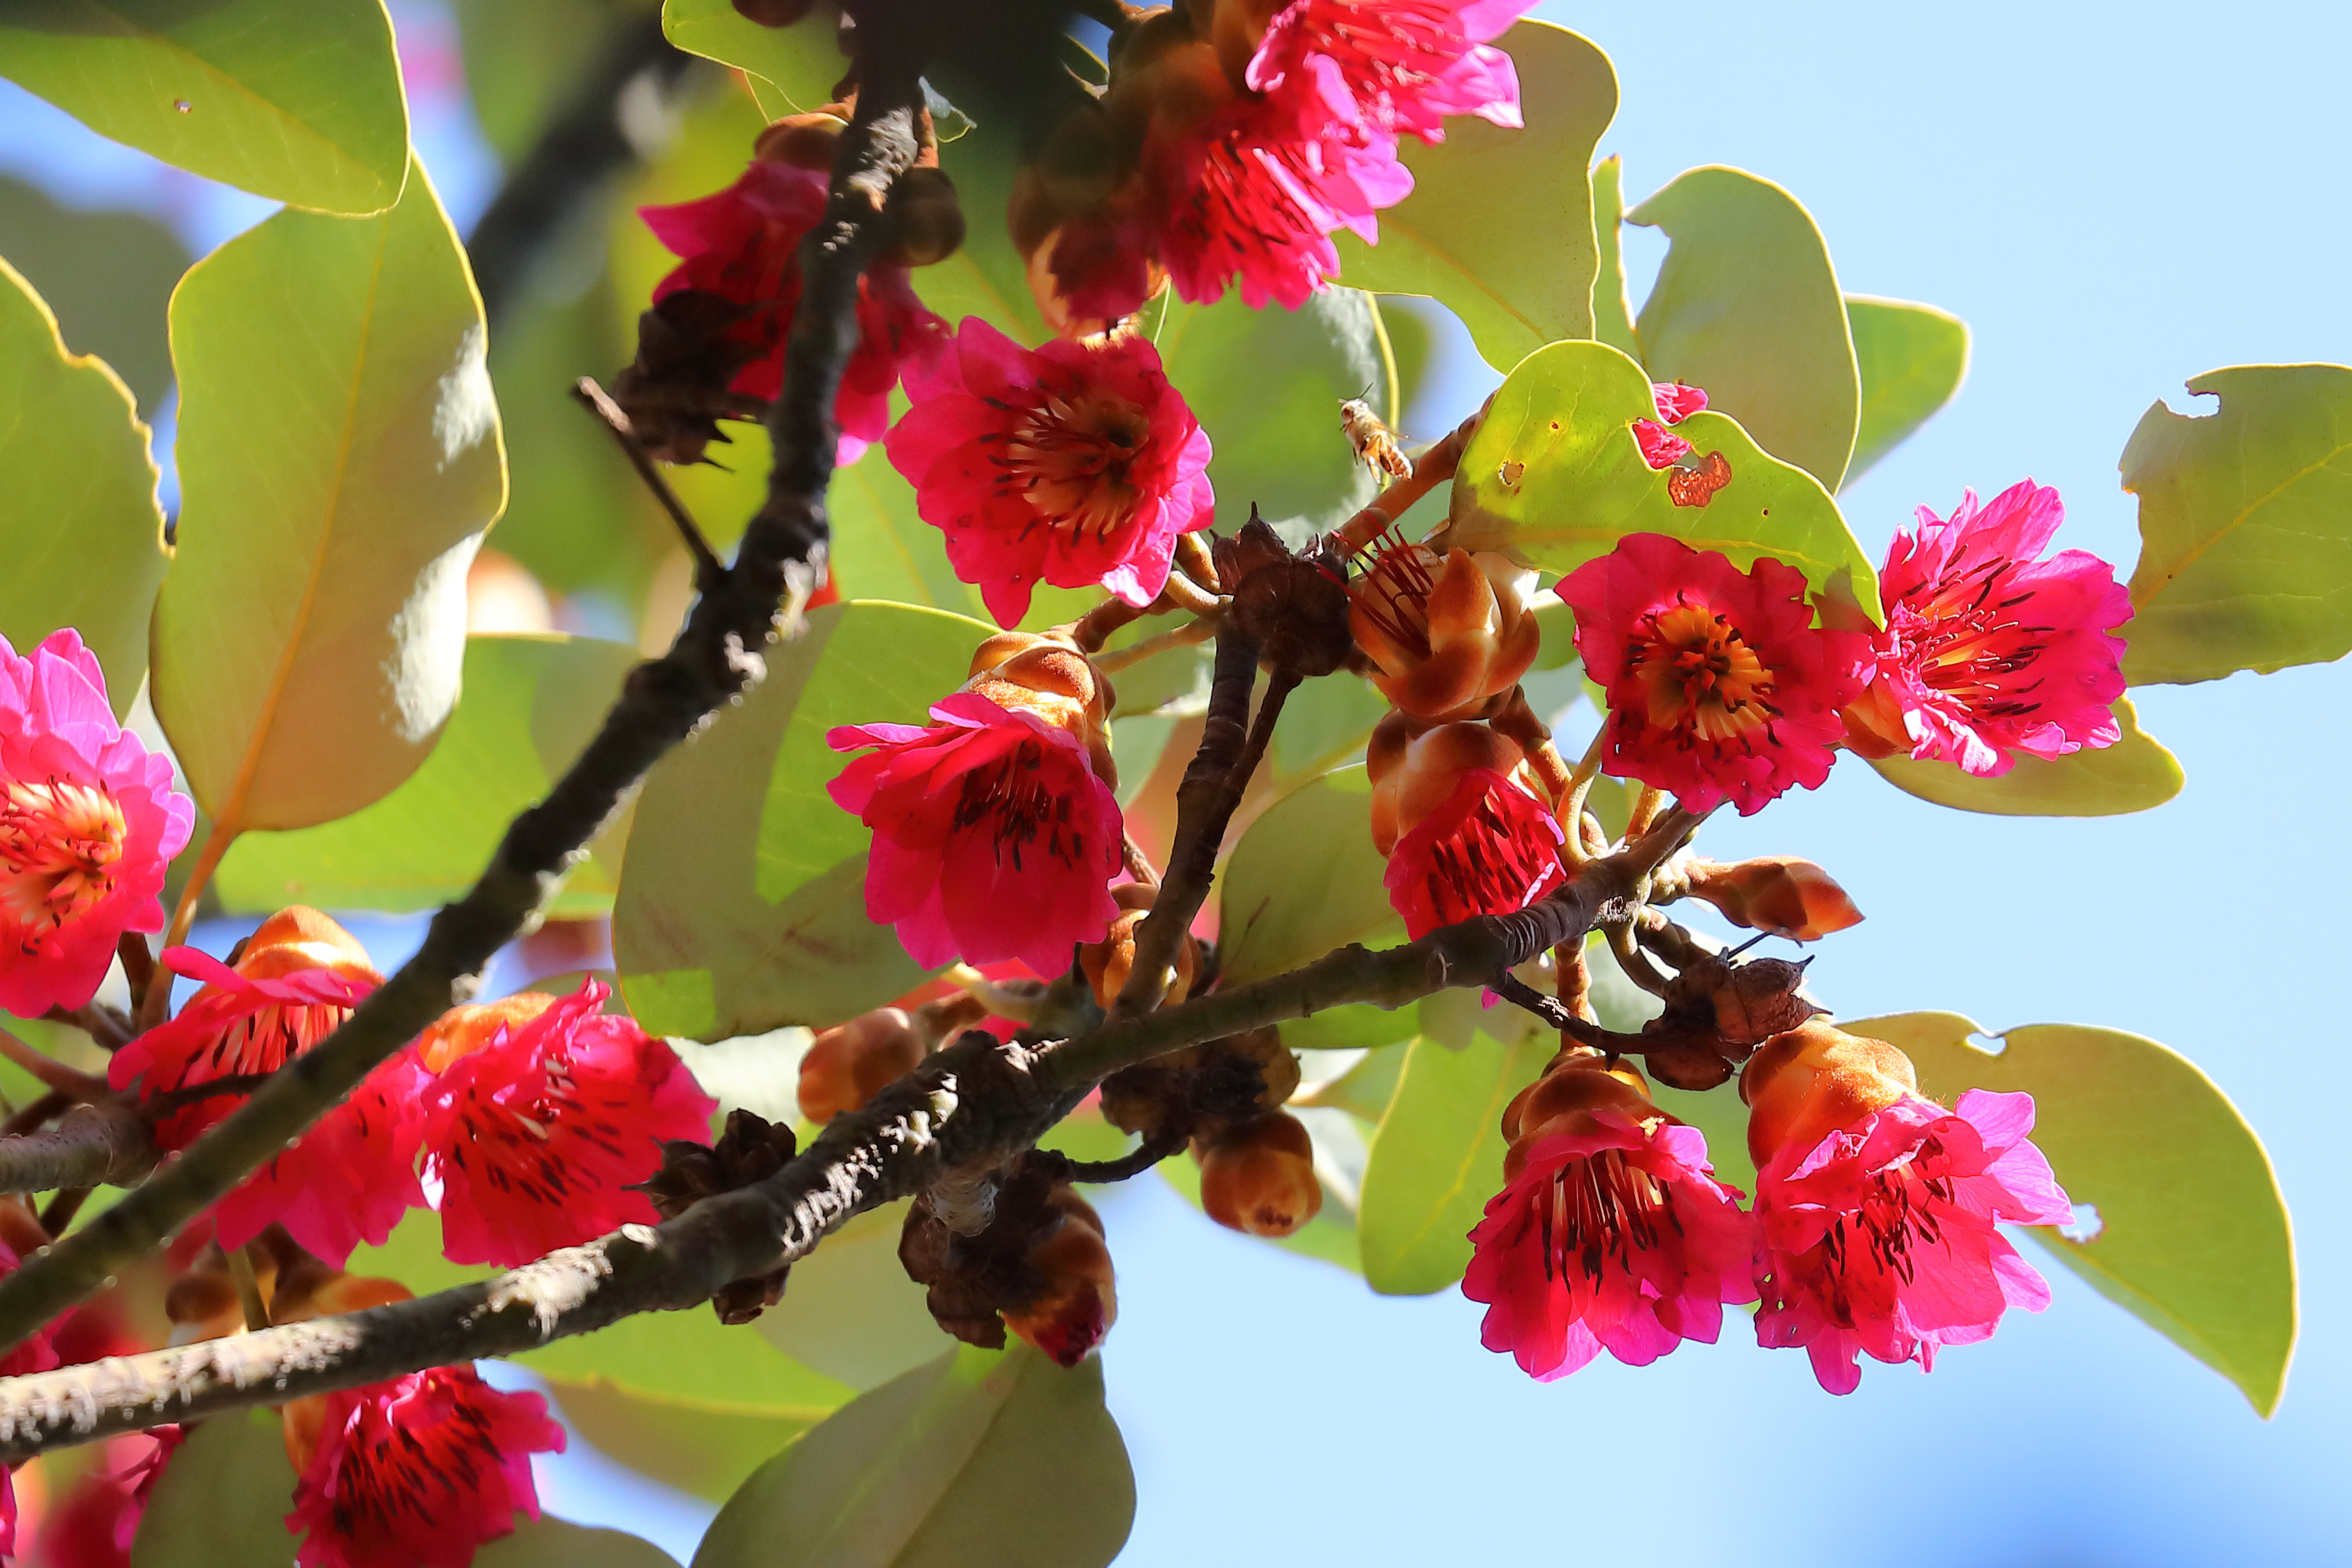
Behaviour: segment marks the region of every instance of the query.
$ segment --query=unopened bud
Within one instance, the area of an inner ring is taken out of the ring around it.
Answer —
[[[1540,630],[1528,606],[1538,574],[1500,554],[1454,550],[1442,556],[1425,546],[1391,541],[1376,551],[1370,569],[1349,584],[1349,626],[1356,641],[1379,668],[1371,681],[1398,709],[1423,718],[1440,719],[1475,707],[1518,682],[1539,651]]]
[[[1848,1034],[1818,1016],[1766,1041],[1743,1070],[1739,1090],[1750,1108],[1748,1140],[1750,1153],[1760,1169],[1779,1149],[1794,1142],[1810,1150],[1831,1133],[1918,1092],[1916,1071],[1906,1055],[1887,1042]]]
[[[1314,1169],[1312,1142],[1305,1125],[1285,1112],[1278,1111],[1229,1130],[1204,1147],[1195,1146],[1201,1167],[1201,1194],[1203,1209],[1219,1224],[1248,1234],[1273,1237],[1288,1237],[1316,1216],[1324,1198]]]
[[[1402,712],[1392,712],[1376,727],[1367,751],[1368,770],[1372,786],[1369,818],[1376,848],[1386,857],[1400,839],[1450,800],[1466,772],[1484,769],[1513,779],[1540,801],[1542,793],[1517,743],[1486,724],[1461,721],[1433,725]]]
[[[1132,971],[1136,947],[1136,931],[1150,912],[1145,909],[1128,909],[1113,921],[1103,942],[1082,944],[1078,951],[1078,962],[1099,1005],[1108,1012]],[[1202,960],[1199,942],[1188,932],[1179,942],[1173,966],[1174,976],[1162,1005],[1171,1005],[1187,999],[1197,978]],[[1113,891],[1115,897],[1127,891],[1133,884],[1123,884]]]
[[[925,1054],[925,1043],[906,1011],[886,1006],[819,1033],[800,1063],[798,1101],[803,1115],[822,1125],[838,1115],[858,1110],[885,1088],[919,1065]]]
[[[1099,1215],[1070,1187],[1055,1186],[1046,1202],[1057,1219],[1031,1243],[1024,1261],[1035,1279],[1039,1292],[1028,1302],[1003,1310],[1003,1325],[1065,1367],[1074,1366],[1102,1342],[1116,1321],[1117,1310],[1113,1265]]]
[[[963,242],[966,224],[950,177],[936,167],[916,167],[903,173],[891,188],[886,213],[891,224],[891,238],[881,258],[888,263],[909,268],[932,265],[953,254]]]
[[[817,172],[829,172],[833,166],[839,137],[847,128],[847,121],[827,110],[793,115],[770,124],[754,142],[754,158],[761,162],[778,163]]]
[[[1800,942],[1811,942],[1859,923],[1864,917],[1843,889],[1824,869],[1811,861],[1786,856],[1757,858],[1731,864],[1696,858],[1688,862],[1688,893],[1709,902],[1735,925]]]
[[[387,1279],[351,1274],[313,1257],[304,1257],[280,1269],[269,1296],[269,1318],[273,1324],[294,1323],[413,1300],[414,1292],[400,1282]]]
[[[1108,736],[1108,713],[1117,701],[1114,688],[1088,657],[1064,637],[1016,631],[1001,633],[985,639],[974,652],[969,679],[961,689],[984,698],[1009,710],[1025,711],[1072,734],[1087,748],[1094,773],[1114,789],[1118,778]]]
[[[1507,1145],[1507,1179],[1515,1173],[1528,1148],[1546,1136],[1590,1130],[1598,1112],[1612,1111],[1638,1121],[1661,1114],[1649,1100],[1645,1079],[1628,1062],[1612,1062],[1599,1051],[1574,1047],[1555,1058],[1537,1081],[1519,1092],[1505,1109],[1500,1129]]]
[[[173,1280],[165,1292],[164,1311],[173,1327],[169,1342],[173,1347],[233,1334],[244,1324],[237,1288],[224,1268],[216,1265],[194,1268]]]

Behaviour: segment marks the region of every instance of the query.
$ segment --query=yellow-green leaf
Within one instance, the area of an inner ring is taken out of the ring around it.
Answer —
[[[2220,411],[2203,417],[2177,414],[2158,400],[2143,417],[2120,459],[2124,489],[2138,496],[2143,551],[2128,587],[2137,614],[2127,626],[2124,670],[2134,684],[2206,681],[2245,668],[2267,673],[2290,665],[2332,661],[2352,649],[2352,367],[2327,364],[2242,366],[2214,371],[2187,383],[2191,394],[2218,395]]]
[[[1454,487],[1447,541],[1460,549],[1515,551],[1534,565],[1562,574],[1607,552],[1628,532],[1672,535],[1694,549],[1719,551],[1743,570],[1767,555],[1805,574],[1818,598],[1852,604],[1876,615],[1878,599],[1874,569],[1823,485],[1810,473],[1763,451],[1736,420],[1710,409],[1683,420],[1675,433],[1692,442],[1695,460],[1720,453],[1731,477],[1703,506],[1675,505],[1668,489],[1669,472],[1650,469],[1632,432],[1632,421],[1656,417],[1649,374],[1622,353],[1598,342],[1552,343],[1520,363],[1497,391],[1464,458]]]
[[[694,1560],[695,1568],[1102,1568],[1118,1554],[1131,1524],[1135,1493],[1125,1447],[1103,1403],[1100,1362],[1093,1357],[1066,1371],[1018,1341],[1003,1352],[961,1348],[857,1399],[753,1475],[714,1521]]]
[[[275,1410],[250,1409],[226,1412],[196,1426],[165,1468],[138,1526],[131,1552],[131,1568],[291,1568],[299,1541],[286,1527],[296,1479],[286,1448],[282,1421]]]
[[[583,1525],[544,1515],[535,1520],[520,1519],[512,1532],[482,1545],[474,1554],[472,1568],[677,1568],[674,1559],[651,1542],[620,1531]]]
[[[2030,1232],[2066,1267],[2236,1384],[2264,1416],[2276,1410],[2297,1332],[2296,1272],[2291,1223],[2268,1156],[2256,1134],[2218,1087],[2192,1063],[2155,1041],[2119,1031],[2082,1026],[2040,1025],[2009,1030],[1997,1055],[1971,1044],[1980,1026],[1964,1016],[1916,1013],[1841,1024],[1853,1033],[1887,1040],[1912,1056],[1925,1093],[1948,1105],[1968,1088],[2032,1093],[2037,1111],[2033,1137],[2074,1203],[2095,1207],[2100,1227],[2089,1240],[2074,1241],[2042,1226]]]
[[[2114,710],[2124,732],[2113,747],[2080,751],[2052,761],[2021,755],[2008,774],[1976,778],[1952,763],[1898,756],[1873,762],[1871,765],[1895,786],[1923,799],[1957,809],[1995,815],[2080,816],[2118,815],[2151,809],[2172,799],[2183,787],[2184,774],[2175,755],[2137,725],[2135,705],[2126,698],[2118,700]]]
[[[74,626],[100,660],[117,716],[127,710],[145,674],[148,617],[167,562],[146,430],[123,384],[102,361],[68,353],[48,308],[20,275],[0,258],[0,492],[7,496],[6,568],[0,572],[0,634],[22,655],[59,627]]]
[[[1845,303],[1860,374],[1861,411],[1853,454],[1840,487],[1845,489],[1952,400],[1965,378],[1969,356],[1969,331],[1958,318],[1927,304],[1848,294]]]
[[[1736,417],[1765,449],[1810,471],[1832,491],[1842,483],[1854,448],[1860,409],[1860,381],[1846,309],[1825,244],[1811,215],[1782,187],[1738,169],[1709,165],[1686,172],[1628,215],[1628,221],[1663,228],[1673,244],[1637,324],[1643,364],[1656,382],[1680,381],[1706,390],[1712,408]]]
[[[1271,806],[1244,834],[1223,871],[1220,943],[1224,984],[1228,985],[1285,973],[1351,942],[1370,943],[1402,935],[1402,921],[1391,908],[1383,881],[1386,862],[1373,846],[1369,823],[1370,784],[1362,766],[1326,774]]]
[[[603,1381],[581,1383],[551,1378],[548,1388],[568,1422],[595,1449],[634,1470],[713,1502],[723,1502],[754,1471],[829,1412],[815,1411],[803,1417],[740,1413],[626,1393]],[[707,1306],[693,1310],[709,1317]]]
[[[667,0],[663,7],[664,32],[677,47],[742,69],[773,90],[775,101],[762,105],[779,114],[817,110],[833,100],[832,87],[850,68],[833,45],[830,13],[820,10],[797,25],[782,28],[764,26],[741,16],[730,0]]]
[[[425,761],[457,699],[464,646],[466,571],[482,535],[504,504],[505,471],[496,405],[483,365],[483,317],[461,247],[421,168],[396,205],[374,218],[347,219],[288,209],[220,248],[192,269],[173,299],[171,330],[184,401],[177,453],[184,496],[174,559],[158,596],[152,633],[153,704],[200,805],[221,833],[303,827],[347,815],[389,793]]]
[[[1591,174],[1594,224],[1598,247],[1598,265],[1593,291],[1594,337],[1638,360],[1641,351],[1629,299],[1622,250],[1622,228],[1624,220],[1622,192],[1622,159],[1616,154],[1597,163]]]
[[[761,1336],[789,1358],[859,1390],[874,1387],[936,1358],[948,1343],[927,1307],[926,1289],[910,1279],[897,1252],[910,1203],[903,1200],[856,1216],[829,1236],[812,1255],[794,1266],[784,1300],[755,1321]]]
[[[474,636],[467,641],[462,695],[436,750],[416,773],[381,801],[341,820],[291,832],[247,834],[227,852],[214,884],[226,906],[236,912],[266,912],[296,901],[323,908],[401,911],[430,909],[460,897],[478,879],[512,817],[542,797],[590,740],[639,656],[627,646],[594,639],[541,636]],[[610,911],[626,827],[625,816],[610,822],[550,905],[550,913],[579,916]]]
[[[390,21],[381,0],[14,0],[0,10],[0,72],[104,134],[202,175],[301,206],[345,214],[378,213],[400,198],[409,165],[407,116]]]
[[[1379,244],[1370,247],[1345,231],[1339,237],[1344,280],[1376,292],[1427,295],[1448,306],[1463,320],[1482,356],[1496,369],[1507,369],[1547,342],[1594,335],[1594,279],[1602,270],[1596,239],[1594,194],[1585,172],[1617,109],[1619,86],[1610,58],[1587,38],[1549,23],[1523,19],[1496,41],[1517,66],[1525,128],[1502,128],[1470,115],[1450,118],[1444,141],[1433,146],[1407,136],[1399,150],[1416,184],[1406,200],[1379,215]]]
[[[1429,1294],[1459,1281],[1473,1253],[1468,1235],[1502,1184],[1504,1144],[1499,1119],[1511,1099],[1535,1079],[1557,1045],[1547,1034],[1536,1033],[1510,1045],[1477,1031],[1458,1049],[1423,1033],[1407,1047],[1397,1089],[1371,1140],[1358,1216],[1364,1276],[1374,1290],[1388,1294]]]

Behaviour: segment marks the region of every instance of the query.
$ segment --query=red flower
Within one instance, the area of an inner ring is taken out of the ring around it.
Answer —
[[[2132,617],[2134,608],[2108,563],[2086,552],[2070,550],[2039,561],[2063,517],[2059,493],[2026,479],[1981,506],[1971,489],[1948,521],[1918,508],[1916,531],[1898,530],[1880,581],[1886,626],[1873,638],[1877,668],[1868,695],[1848,714],[1856,751],[1876,757],[1902,750],[1916,759],[1943,759],[1979,777],[2004,774],[2021,753],[2047,759],[2114,743],[2121,735],[2111,707],[2126,687],[2118,664],[2126,643],[2108,633]]]
[[[1510,57],[1486,45],[1532,5],[1533,0],[1295,0],[1274,13],[1244,72],[1249,88],[1275,95],[1303,72],[1328,70],[1359,118],[1392,136],[1409,132],[1432,144],[1443,141],[1446,115],[1474,114],[1507,128],[1521,126],[1517,81]],[[1239,5],[1244,15],[1258,6]]]
[[[611,988],[592,978],[577,993],[561,999],[533,993],[446,1014],[419,1043],[424,1063],[438,1074],[428,1089],[424,1145],[428,1170],[440,1182],[445,1254],[453,1261],[513,1267],[607,1233],[625,1222],[656,1223],[657,1216],[648,1197],[630,1187],[660,1168],[662,1143],[671,1140],[706,1141],[715,1105],[666,1043],[647,1036],[632,1018],[601,1012]]]
[[[169,861],[186,845],[194,820],[192,802],[171,790],[171,763],[122,729],[109,708],[103,672],[75,630],[54,632],[26,658],[0,637],[0,1010],[33,1018],[55,1006],[79,1007],[96,994],[124,931],[158,931],[165,922],[159,898]]]
[[[851,761],[828,788],[835,801],[875,830],[865,888],[868,918],[892,926],[916,962],[932,969],[960,958],[974,965],[1017,958],[1046,976],[1068,972],[1075,944],[1102,941],[1119,910],[1108,885],[1119,873],[1124,832],[1104,731],[1105,689],[1083,655],[1032,637],[1024,652],[994,666],[930,709],[931,725],[873,724],[835,728],[826,737],[835,751],[877,750]]]
[[[330,917],[295,905],[263,921],[233,969],[194,948],[173,948],[162,954],[163,968],[206,982],[173,1017],[133,1040],[114,1055],[108,1072],[110,1086],[122,1090],[136,1083],[142,1100],[223,1079],[270,1073],[326,1038],[382,981],[362,947]],[[421,1133],[419,1098],[425,1074],[405,1050],[371,1071],[358,1089],[215,1205],[214,1216],[224,1247],[242,1247],[272,1223],[282,1223],[303,1247],[338,1266],[361,1244],[381,1245],[406,1210],[425,1201],[413,1168]],[[183,1149],[236,1109],[245,1096],[227,1092],[193,1101],[162,1117],[157,1140],[166,1150]]]
[[[1652,384],[1658,419],[1635,419],[1631,426],[1647,467],[1660,471],[1674,466],[1695,449],[1687,439],[1669,433],[1666,427],[1679,423],[1685,418],[1707,407],[1707,395],[1699,388],[1675,384]]]
[[[470,1366],[433,1368],[383,1384],[300,1401],[288,1410],[287,1444],[299,1473],[288,1529],[306,1534],[296,1558],[301,1568],[467,1568],[479,1545],[511,1532],[518,1510],[535,1520],[541,1513],[529,1458],[533,1452],[562,1452],[567,1437],[537,1393],[504,1393],[488,1386]]]
[[[1803,574],[1768,557],[1741,574],[1718,552],[1699,552],[1664,535],[1634,534],[1563,579],[1556,590],[1577,614],[1576,645],[1591,678],[1607,689],[1609,738],[1604,771],[1673,792],[1685,809],[1702,813],[1729,798],[1743,815],[1751,815],[1793,784],[1817,788],[1827,774],[1844,727],[1836,711],[1860,691],[1867,669],[1868,640],[1863,634],[1814,629]]]
[[[828,177],[823,172],[760,158],[729,189],[692,202],[641,209],[640,215],[666,247],[684,259],[655,289],[655,301],[688,288],[714,294],[743,309],[728,337],[759,355],[734,376],[731,391],[772,399],[781,387],[784,348],[802,289],[798,253],[802,240],[822,221]],[[840,461],[852,461],[888,427],[888,398],[906,365],[936,353],[947,324],[921,306],[902,266],[869,266],[859,285],[856,310],[861,334],[836,395],[835,415],[842,430]]]
[[[1506,1182],[1470,1236],[1475,1250],[1462,1284],[1465,1297],[1489,1304],[1481,1338],[1488,1350],[1511,1352],[1528,1374],[1547,1381],[1576,1372],[1604,1349],[1626,1364],[1646,1365],[1688,1338],[1712,1343],[1719,1334],[1723,1304],[1754,1300],[1755,1226],[1737,1205],[1738,1192],[1713,1180],[1703,1133],[1656,1110],[1630,1068],[1605,1070],[1597,1056],[1563,1058],[1506,1111]]]
[[[1039,580],[1062,587],[1103,586],[1131,605],[1147,605],[1165,585],[1175,537],[1213,522],[1213,492],[1204,471],[1211,456],[1209,437],[1165,374],[1152,344],[1131,333],[1082,344],[1057,341],[1029,352],[976,317],[965,318],[954,346],[931,373],[909,371],[907,388],[914,405],[887,437],[889,460],[917,487],[919,513],[945,532],[948,552],[961,580],[980,584],[992,613],[1006,627],[1021,620]]]
[[[1821,1386],[1833,1394],[1851,1393],[1860,1383],[1859,1354],[1929,1370],[1939,1347],[1989,1339],[2008,1307],[2040,1311],[2051,1300],[2045,1281],[1996,1229],[1996,1223],[2066,1224],[2073,1212],[2042,1153],[2028,1139],[2035,1115],[2031,1095],[1966,1091],[1951,1111],[1919,1096],[1910,1061],[1887,1043],[1850,1036],[1817,1020],[1770,1040],[1746,1068],[1741,1089],[1753,1106],[1749,1139],[1759,1169],[1757,1209],[1766,1246],[1758,1341],[1768,1347],[1806,1347]]]
[[[154,1488],[167,1461],[185,1439],[182,1426],[169,1426],[112,1440],[106,1445],[106,1456],[115,1468],[85,1471],[52,1508],[37,1537],[36,1558],[49,1568],[131,1568],[132,1543]],[[5,1552],[5,1532],[0,1532],[0,1552]]]
[[[1376,731],[1367,754],[1373,790],[1370,822],[1375,845],[1387,858],[1385,886],[1412,938],[1475,915],[1510,913],[1525,908],[1566,879],[1559,851],[1565,838],[1549,806],[1526,781],[1524,757],[1517,744],[1481,723],[1444,723],[1413,737],[1414,724],[1393,714]]]

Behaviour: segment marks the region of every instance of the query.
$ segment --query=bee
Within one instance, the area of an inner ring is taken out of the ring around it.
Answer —
[[[1395,433],[1387,426],[1364,398],[1342,400],[1339,406],[1340,425],[1359,460],[1376,472],[1383,472],[1395,481],[1411,479],[1414,466],[1399,445]]]

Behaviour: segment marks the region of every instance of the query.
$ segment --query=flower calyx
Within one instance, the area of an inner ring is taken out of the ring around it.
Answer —
[[[1100,1216],[1073,1188],[1054,1179],[1055,1159],[1030,1150],[1012,1163],[997,1186],[990,1222],[976,1234],[961,1235],[935,1211],[928,1196],[910,1206],[898,1251],[908,1276],[927,1288],[927,1304],[942,1330],[966,1343],[1002,1349],[1009,1329],[1067,1368],[1101,1343],[1117,1317],[1113,1270]]]
[[[704,1198],[751,1185],[775,1175],[797,1152],[795,1135],[789,1125],[770,1121],[747,1109],[730,1110],[719,1139],[710,1146],[679,1139],[664,1143],[662,1167],[635,1187],[646,1194],[664,1221],[676,1218]],[[711,1303],[720,1321],[730,1326],[750,1322],[782,1299],[790,1264],[732,1281],[717,1291]]]
[[[1343,558],[1327,536],[1318,536],[1294,553],[1252,506],[1252,516],[1234,539],[1216,542],[1214,557],[1219,581],[1233,598],[1228,618],[1234,629],[1258,645],[1263,668],[1300,679],[1329,675],[1348,663],[1354,649]]]
[[[858,1110],[890,1083],[918,1067],[929,1050],[927,1043],[908,1012],[895,1006],[877,1009],[818,1033],[800,1062],[796,1100],[803,1116],[822,1126],[838,1115]]]
[[[1100,1087],[1100,1105],[1106,1120],[1122,1131],[1139,1134],[1146,1143],[1174,1147],[1188,1140],[1215,1136],[1225,1129],[1245,1124],[1276,1110],[1297,1090],[1302,1076],[1297,1056],[1282,1045],[1278,1029],[1268,1026],[1170,1052],[1109,1076]]]
[[[1749,1151],[1760,1168],[1784,1147],[1811,1148],[1831,1133],[1918,1093],[1917,1073],[1908,1056],[1886,1041],[1848,1034],[1822,1015],[1769,1038],[1748,1061],[1741,1073],[1740,1094],[1749,1109]]]
[[[1137,931],[1150,913],[1157,887],[1129,882],[1113,888],[1112,894],[1122,909],[1103,942],[1082,944],[1077,952],[1080,969],[1098,1005],[1107,1013],[1110,1011],[1134,964]],[[1161,1005],[1171,1005],[1185,1000],[1200,979],[1204,964],[1203,948],[1197,938],[1186,931],[1180,939],[1173,964],[1173,978]]]
[[[1350,632],[1375,666],[1370,680],[1399,710],[1431,721],[1470,717],[1493,698],[1515,687],[1539,652],[1540,631],[1529,607],[1538,574],[1498,553],[1435,549],[1405,542],[1391,531],[1367,547],[1365,569],[1349,584]]]
[[[973,652],[970,676],[960,690],[986,699],[1009,711],[1026,712],[1071,734],[1086,751],[1092,769],[1106,785],[1115,788],[1118,780],[1108,735],[1108,719],[1118,699],[1111,682],[1059,627],[1045,634],[1009,630],[984,639]]]

